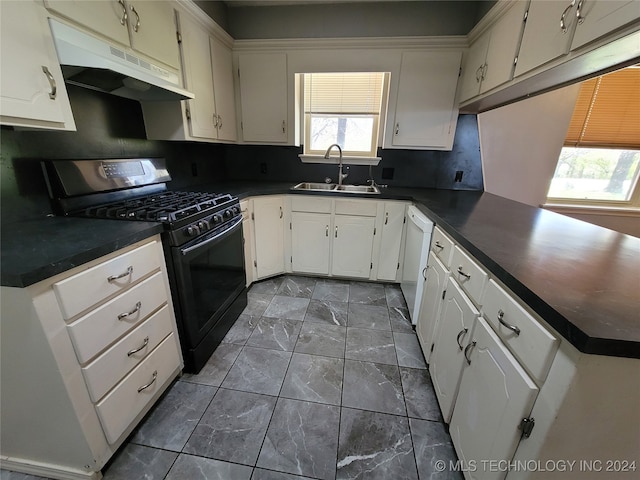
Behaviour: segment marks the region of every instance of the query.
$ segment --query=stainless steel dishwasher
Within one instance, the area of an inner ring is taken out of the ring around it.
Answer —
[[[401,289],[406,300],[412,324],[416,325],[421,303],[431,236],[434,224],[414,206],[410,205],[407,210],[407,227],[405,241],[405,248]]]

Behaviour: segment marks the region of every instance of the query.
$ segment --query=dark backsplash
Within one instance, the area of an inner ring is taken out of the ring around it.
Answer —
[[[222,182],[226,180],[302,181],[323,181],[325,177],[336,178],[337,169],[336,165],[304,164],[298,159],[300,147],[231,145],[191,142],[147,141],[139,102],[108,95],[72,86],[67,86],[77,128],[76,132],[17,130],[3,126],[0,132],[0,212],[3,225],[20,219],[41,217],[51,212],[46,186],[40,164],[40,159],[55,159],[165,157],[173,179],[169,187],[175,190],[201,184]],[[460,115],[453,150],[448,152],[409,150],[379,150],[382,162],[372,170],[376,183],[397,186],[476,190],[483,190],[477,123],[475,115]],[[351,166],[348,183],[365,183],[369,176],[369,168],[365,166]],[[462,181],[456,183],[454,179],[458,171],[462,172]]]

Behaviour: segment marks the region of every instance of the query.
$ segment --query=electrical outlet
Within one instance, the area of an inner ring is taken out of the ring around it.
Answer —
[[[463,171],[456,171],[455,173],[454,182],[461,182],[463,177]]]
[[[382,180],[392,180],[394,177],[394,168],[386,167],[388,168],[382,168],[382,172],[381,176]]]

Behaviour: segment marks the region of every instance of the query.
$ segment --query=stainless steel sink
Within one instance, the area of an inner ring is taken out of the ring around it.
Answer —
[[[338,184],[331,183],[327,184],[327,183],[302,182],[294,186],[293,189],[298,190],[323,190],[321,191],[333,190]]]
[[[362,185],[339,185],[332,183],[327,184],[325,183],[303,182],[292,187],[293,190],[316,191],[330,191],[342,193],[350,193],[379,194],[380,190],[376,186]]]

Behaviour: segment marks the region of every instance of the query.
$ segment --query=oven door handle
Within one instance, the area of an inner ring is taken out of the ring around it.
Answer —
[[[231,226],[223,231],[212,237],[188,247],[180,249],[180,252],[183,256],[188,254],[193,251],[211,243],[218,241],[220,238],[229,234],[241,227],[242,223],[242,217],[238,217],[235,221]]]

